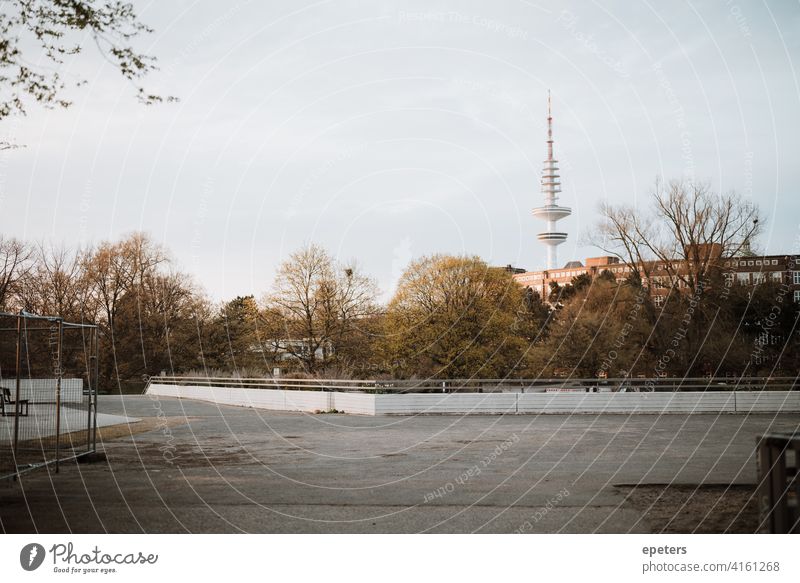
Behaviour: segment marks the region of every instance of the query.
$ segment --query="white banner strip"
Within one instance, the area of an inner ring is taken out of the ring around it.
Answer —
[[[419,583],[433,581],[461,582],[532,581],[693,581],[799,581],[797,538],[786,535],[368,535],[6,535],[0,538],[4,580],[14,581],[83,580],[134,581],[138,583],[150,581],[202,581],[239,582],[251,581],[390,582]]]

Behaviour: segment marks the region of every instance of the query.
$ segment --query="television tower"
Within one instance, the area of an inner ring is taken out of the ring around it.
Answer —
[[[557,269],[557,246],[566,241],[568,233],[556,231],[556,222],[572,214],[570,208],[556,205],[558,195],[561,191],[558,163],[553,156],[552,118],[550,93],[548,89],[547,141],[547,158],[544,162],[544,167],[541,179],[541,191],[545,201],[545,205],[531,210],[534,217],[546,221],[547,225],[547,230],[538,234],[536,238],[547,247],[547,269]]]

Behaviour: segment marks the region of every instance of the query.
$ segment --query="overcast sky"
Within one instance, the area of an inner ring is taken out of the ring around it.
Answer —
[[[774,253],[800,253],[800,93],[798,78],[800,6],[797,2],[605,2],[545,3],[508,0],[494,2],[260,1],[136,2],[141,19],[156,30],[142,46],[159,58],[161,71],[149,78],[148,88],[180,97],[181,102],[145,108],[133,98],[133,90],[107,63],[87,53],[65,73],[86,75],[89,85],[70,93],[75,105],[66,111],[30,108],[28,117],[4,121],[0,133],[28,147],[3,153],[0,162],[0,229],[4,234],[77,246],[144,229],[169,247],[178,263],[216,299],[266,291],[279,261],[306,242],[320,243],[343,260],[355,259],[389,292],[409,259],[437,252],[476,254],[493,264],[541,268],[546,254],[534,236],[543,227],[529,213],[541,200],[538,181],[545,153],[546,91],[553,91],[555,154],[562,164],[563,204],[573,208],[573,215],[562,223],[570,239],[558,249],[560,263],[597,254],[582,238],[594,221],[599,200],[645,204],[656,177],[708,180],[716,190],[736,189],[759,204],[769,220],[760,247]]]

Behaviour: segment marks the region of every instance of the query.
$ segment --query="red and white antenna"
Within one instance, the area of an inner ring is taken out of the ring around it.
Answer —
[[[547,160],[549,161],[553,160],[553,149],[552,126],[551,97],[550,91],[548,89],[547,112],[547,137],[548,153]]]

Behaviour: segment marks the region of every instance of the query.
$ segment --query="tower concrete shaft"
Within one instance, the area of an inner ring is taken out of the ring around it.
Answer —
[[[557,205],[558,195],[561,191],[560,177],[558,173],[558,162],[554,159],[553,148],[551,98],[548,90],[547,125],[547,158],[544,163],[541,179],[541,191],[544,198],[544,206],[538,207],[532,210],[533,217],[546,221],[546,231],[539,233],[536,238],[547,247],[547,269],[553,269],[558,267],[557,252],[557,246],[567,240],[567,233],[557,231],[557,222],[571,214],[571,208]]]

